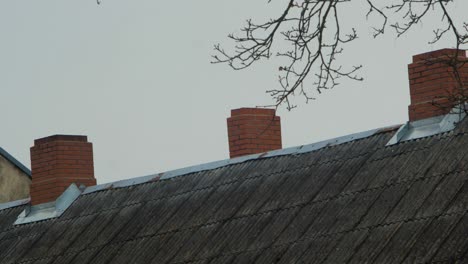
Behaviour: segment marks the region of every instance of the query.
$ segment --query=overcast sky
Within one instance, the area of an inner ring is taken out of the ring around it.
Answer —
[[[184,0],[176,1],[142,0],[137,1],[103,0],[99,6],[93,0],[67,1],[60,0],[22,1],[0,1],[0,84],[1,114],[0,145],[30,168],[29,150],[34,139],[55,134],[85,134],[94,145],[95,172],[98,183],[136,177],[227,158],[228,152],[226,120],[233,108],[271,104],[272,100],[264,91],[277,86],[278,63],[273,60],[262,62],[245,71],[233,71],[226,65],[210,65],[214,44],[219,42],[227,44],[226,36],[240,28],[249,17],[260,20],[280,12],[278,5],[284,4],[284,0],[268,5],[266,0]],[[363,64],[363,82],[345,82],[306,105],[298,98],[299,107],[291,112],[281,108],[278,113],[282,119],[283,146],[288,147],[306,144],[365,130],[403,123],[408,119],[407,108],[409,101],[407,67],[412,55],[446,47],[454,47],[448,40],[429,46],[431,26],[440,22],[436,17],[418,26],[408,35],[398,39],[390,30],[386,36],[375,40],[369,35],[371,31],[362,16],[367,10],[354,7],[350,3],[343,13],[346,19],[355,24],[361,38],[348,47],[342,62],[346,65]],[[468,1],[456,0],[454,6],[459,18],[467,17]]]

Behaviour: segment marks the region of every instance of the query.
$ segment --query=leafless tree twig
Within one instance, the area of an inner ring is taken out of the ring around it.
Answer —
[[[357,0],[287,0],[281,14],[277,17],[262,23],[256,23],[248,19],[245,27],[241,29],[242,34],[238,35],[230,34],[229,38],[236,43],[234,50],[225,51],[219,44],[214,46],[215,52],[212,63],[226,63],[235,70],[239,70],[247,68],[259,60],[275,57],[283,58],[289,63],[278,67],[279,73],[279,88],[266,91],[273,97],[275,107],[285,104],[288,111],[296,106],[291,101],[292,96],[297,95],[303,96],[307,102],[315,99],[315,95],[332,88],[339,84],[340,77],[359,81],[364,80],[357,74],[362,65],[340,65],[337,61],[337,57],[342,54],[345,46],[358,38],[357,30],[353,28],[348,31],[344,32],[340,14],[348,3],[349,8]],[[448,11],[447,6],[457,0],[392,0],[386,1],[370,0],[365,0],[368,8],[366,17],[375,16],[381,21],[372,27],[374,31],[373,36],[377,37],[385,33],[387,27],[393,28],[398,36],[404,35],[424,18],[430,16],[439,16],[442,22],[440,28],[433,29],[434,35],[430,43],[435,43],[449,35],[454,36],[454,44],[458,50],[468,43],[468,24],[456,25],[452,16]],[[275,51],[279,45],[273,45],[278,42],[290,48],[285,51]]]

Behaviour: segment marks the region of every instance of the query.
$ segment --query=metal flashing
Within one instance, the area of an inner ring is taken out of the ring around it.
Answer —
[[[4,157],[5,158],[22,171],[30,178],[32,177],[31,174],[31,170],[24,165],[15,158],[5,150],[4,149],[0,147],[0,155]]]
[[[20,200],[18,200],[4,203],[0,203],[0,210],[2,210],[10,208],[16,207],[27,204],[30,202],[30,199],[28,198]]]
[[[110,189],[127,187],[154,181],[167,179],[191,173],[215,169],[233,164],[241,163],[250,160],[259,158],[263,153],[259,154],[254,154],[231,159],[222,160],[199,165],[192,166],[174,170],[161,173],[158,173],[119,181],[102,184],[88,187],[83,191],[83,194],[87,194],[103,190]]]
[[[58,217],[62,215],[71,204],[80,196],[81,192],[79,188],[75,184],[71,184],[64,192],[61,196],[58,197],[56,201],[27,207],[18,217],[14,224],[15,225],[19,225],[28,223],[35,222]]]
[[[298,154],[310,152],[323,148],[337,145],[364,138],[368,137],[381,132],[381,131],[396,130],[397,126],[390,126],[388,127],[380,128],[331,139],[311,144],[277,150],[261,153],[238,157],[236,158],[217,161],[208,163],[174,170],[140,177],[92,186],[86,188],[83,192],[83,194],[87,194],[103,190],[117,188],[122,188],[154,181],[169,179],[175,177],[197,172],[215,169],[226,166],[245,162],[251,160],[281,156]]]
[[[450,131],[454,129],[459,122],[463,120],[466,115],[465,111],[456,111],[461,108],[457,107],[448,114],[429,118],[411,122],[408,121],[405,125],[401,126],[399,130],[395,134],[385,146],[390,146],[402,142],[430,136]]]
[[[336,138],[318,142],[316,143],[305,145],[269,152],[262,157],[271,157],[285,155],[291,155],[305,153],[314,151],[323,148],[338,145],[360,139],[369,137],[381,131],[388,130],[396,129],[396,125],[387,127],[365,131]]]

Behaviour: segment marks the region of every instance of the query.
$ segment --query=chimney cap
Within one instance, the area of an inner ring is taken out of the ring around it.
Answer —
[[[271,116],[275,115],[276,111],[276,109],[269,108],[249,107],[242,107],[244,108],[232,109],[231,112],[231,116],[248,115],[267,115]]]
[[[34,140],[34,143],[35,145],[42,144],[55,141],[68,141],[83,142],[87,142],[87,136],[81,135],[71,135],[58,134],[54,135],[41,138]]]
[[[457,49],[453,49],[445,48],[447,49],[442,49],[434,51],[424,53],[415,55],[413,57],[413,63],[418,62],[420,62],[432,59],[439,58],[450,58],[456,55],[457,53]],[[466,58],[466,52],[467,51],[459,49],[461,50],[458,50],[458,57],[461,58]]]

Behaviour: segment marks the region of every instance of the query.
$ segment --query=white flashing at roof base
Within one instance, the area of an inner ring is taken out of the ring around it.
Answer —
[[[401,126],[399,130],[395,134],[385,146],[390,146],[404,141],[411,140],[434,135],[450,131],[454,129],[458,123],[464,119],[466,115],[465,111],[459,106],[457,106],[448,114],[434,117],[411,122],[408,121],[405,125]]]
[[[81,192],[75,184],[71,184],[65,191],[62,195],[58,197],[56,201],[27,207],[18,217],[14,224],[15,225],[19,225],[33,222],[40,221],[61,216],[70,205],[80,196]]]
[[[20,200],[18,200],[4,203],[0,203],[0,210],[2,210],[19,206],[27,204],[30,202],[30,199],[28,198]]]

